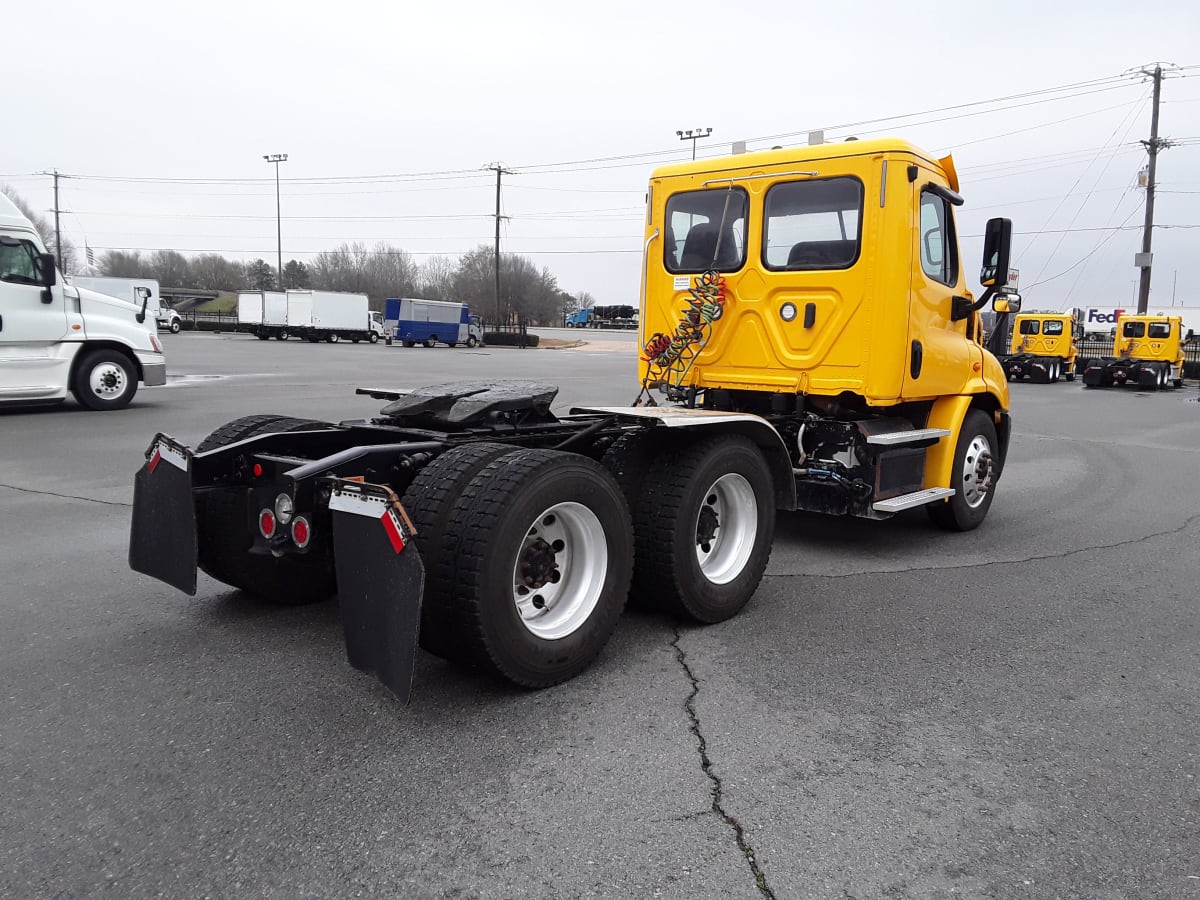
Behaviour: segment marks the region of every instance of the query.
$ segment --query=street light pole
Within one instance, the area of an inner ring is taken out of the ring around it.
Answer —
[[[696,144],[697,140],[703,137],[707,137],[711,134],[713,129],[711,127],[707,128],[688,129],[687,131],[677,130],[677,135],[681,141],[691,140],[693,145],[692,150],[692,159],[695,160],[696,156]]]
[[[279,171],[279,163],[287,161],[288,154],[263,155],[263,159],[275,165],[277,206],[277,248],[278,252],[277,261],[277,286],[279,290],[284,290],[282,256],[281,226],[280,188]]]

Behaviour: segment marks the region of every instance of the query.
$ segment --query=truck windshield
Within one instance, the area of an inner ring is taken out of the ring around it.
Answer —
[[[35,260],[37,256],[37,252],[32,243],[25,241],[10,243],[0,243],[0,281],[23,284],[39,284]]]
[[[713,269],[732,271],[741,268],[745,261],[746,214],[749,198],[742,188],[679,192],[668,199],[666,211],[666,238],[664,242],[664,263],[667,270],[674,273],[698,273]]]
[[[763,263],[768,269],[801,270],[840,269],[851,267],[858,258],[863,197],[863,185],[858,179],[846,177],[780,183],[772,186],[766,194],[763,251]]]
[[[1064,323],[1060,320],[1046,320],[1043,324],[1043,334],[1050,336],[1062,335],[1064,329]]]
[[[1019,329],[1020,333],[1024,335],[1036,335],[1040,333],[1040,321],[1035,319],[1028,319],[1020,322]]]

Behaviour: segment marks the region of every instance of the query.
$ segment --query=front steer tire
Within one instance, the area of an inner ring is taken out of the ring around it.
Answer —
[[[86,408],[96,411],[116,410],[128,406],[137,391],[138,383],[138,373],[130,358],[118,351],[105,348],[84,351],[71,377],[71,390],[77,401]]]
[[[992,502],[999,473],[999,463],[995,455],[999,446],[994,423],[990,415],[978,409],[972,409],[967,412],[960,430],[954,457],[950,487],[955,489],[954,495],[946,500],[933,503],[925,507],[930,520],[942,530],[966,532],[975,529],[985,518]],[[985,484],[980,478],[981,465],[988,467]]]
[[[336,576],[333,556],[327,544],[314,544],[307,554],[278,557],[251,553],[256,510],[250,509],[247,490],[211,490],[195,494],[199,567],[216,580],[280,605],[294,606],[323,601],[336,594]],[[332,428],[332,423],[277,415],[251,415],[229,422],[214,431],[198,445],[197,452],[203,452],[263,434],[300,432]]]
[[[707,624],[725,621],[740,612],[756,591],[771,553],[776,515],[774,484],[764,456],[755,444],[742,436],[722,435],[667,450],[657,457],[644,478],[651,489],[642,491],[635,515],[636,553],[635,591],[640,603],[651,603],[672,613]]]
[[[447,649],[446,657],[528,688],[543,688],[568,680],[584,670],[604,648],[626,603],[632,568],[632,530],[627,504],[612,477],[596,462],[578,454],[541,450],[520,450],[490,462],[466,486],[454,507],[446,532],[459,536],[447,581],[453,588],[448,607],[455,626],[455,640]],[[516,585],[520,573],[531,573],[531,581]],[[538,598],[547,604],[543,616]]]

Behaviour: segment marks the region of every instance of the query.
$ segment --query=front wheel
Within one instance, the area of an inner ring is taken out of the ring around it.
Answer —
[[[75,397],[83,406],[98,411],[119,409],[128,406],[137,390],[137,374],[131,361],[122,353],[109,349],[97,349],[86,352],[79,361],[72,378],[72,390]]]
[[[181,328],[181,323],[179,319],[172,319],[169,326],[170,333],[176,334],[180,332]]]
[[[478,339],[473,335],[469,335],[466,341],[467,348],[475,348],[478,344]]]
[[[629,511],[617,485],[598,463],[578,454],[541,450],[521,450],[499,457],[482,468],[459,495],[445,533],[457,537],[450,607],[458,638],[446,650],[446,656],[532,689],[564,682],[586,668],[605,646],[626,603],[632,567],[633,545]]]
[[[940,528],[950,531],[969,531],[977,527],[985,518],[992,501],[998,473],[998,462],[995,457],[997,442],[996,430],[992,418],[981,410],[973,409],[968,411],[959,432],[949,487],[954,488],[955,494],[946,500],[925,506],[929,517]]]
[[[371,344],[376,344],[379,340],[379,335],[375,332],[371,332],[368,339]]]
[[[639,599],[703,623],[716,623],[735,616],[752,597],[760,582],[772,549],[776,510],[773,481],[764,456],[755,444],[742,436],[723,435],[659,452],[645,475],[635,517],[636,551],[635,590]]]

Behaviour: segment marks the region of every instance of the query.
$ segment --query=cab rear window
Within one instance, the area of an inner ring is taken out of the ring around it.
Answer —
[[[1062,320],[1046,320],[1043,324],[1043,333],[1048,336],[1056,336],[1063,334],[1064,326]]]
[[[1169,323],[1159,322],[1154,322],[1149,324],[1148,331],[1148,337],[1155,339],[1163,339],[1170,336],[1171,327]]]
[[[664,266],[671,273],[699,273],[712,269],[725,272],[738,270],[745,264],[748,194],[741,188],[679,192],[668,199],[666,209],[666,235],[664,243]]]
[[[1122,328],[1122,336],[1126,338],[1140,338],[1145,337],[1146,323],[1137,321],[1124,322]]]
[[[779,183],[772,186],[766,194],[762,256],[763,265],[770,270],[820,270],[849,268],[857,261],[860,250],[861,226],[864,189],[860,180],[848,177],[831,178]]]
[[[1022,335],[1036,335],[1040,333],[1040,321],[1035,319],[1028,319],[1020,322],[1019,330]]]

